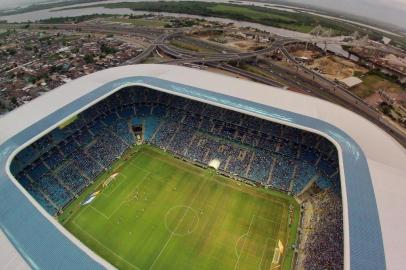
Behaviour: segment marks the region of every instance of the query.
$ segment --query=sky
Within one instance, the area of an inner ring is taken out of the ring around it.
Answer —
[[[289,0],[287,1],[305,4],[305,3],[321,7],[350,13],[376,19],[382,21],[391,23],[406,28],[406,0]],[[6,8],[10,8],[33,3],[43,2],[43,0],[0,0],[0,9]]]
[[[290,0],[288,1],[293,2],[305,4],[309,4],[317,6],[334,10],[346,12],[352,14],[374,19],[385,22],[388,22],[399,26],[406,29],[406,0]]]
[[[0,9],[9,8],[15,8],[20,6],[23,5],[23,6],[37,3],[46,2],[46,0],[0,0]],[[48,0],[47,2],[53,2],[52,0]],[[60,1],[54,1],[56,2],[60,2],[63,0],[58,0]]]

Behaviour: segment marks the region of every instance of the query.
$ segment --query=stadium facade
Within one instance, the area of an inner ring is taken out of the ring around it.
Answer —
[[[81,112],[120,90],[129,87],[143,87],[225,108],[291,127],[316,133],[333,143],[338,152],[339,176],[343,209],[344,245],[344,269],[402,269],[406,250],[405,240],[406,216],[402,208],[406,200],[403,194],[405,175],[406,154],[404,149],[387,134],[371,123],[359,116],[340,107],[318,99],[267,86],[203,71],[181,67],[160,65],[138,65],[109,69],[86,76],[64,85],[18,109],[0,119],[0,141],[2,170],[0,176],[0,222],[2,230],[0,242],[3,251],[0,257],[1,264],[13,268],[71,269],[74,264],[77,269],[95,269],[112,267],[71,235],[30,194],[13,175],[10,169],[13,160],[25,148]]]

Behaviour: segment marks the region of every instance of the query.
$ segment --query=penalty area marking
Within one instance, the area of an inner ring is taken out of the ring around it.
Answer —
[[[122,174],[115,173],[116,177],[114,179],[117,181],[115,182],[119,181],[119,183],[118,184],[114,186],[113,190],[111,192],[107,192],[107,195],[106,192],[107,188],[111,185],[104,186],[102,191],[101,194],[107,198],[111,196],[119,186],[121,186],[122,183],[127,180],[128,177],[126,175]],[[105,182],[109,180],[112,176],[110,176]]]
[[[94,210],[96,212],[100,215],[108,220],[110,220],[113,215],[121,208],[123,204],[127,203],[135,199],[134,197],[131,198],[122,200],[120,204],[118,205],[116,209],[114,209],[112,213],[108,216],[103,213],[95,207],[94,206],[90,206],[90,209]],[[143,183],[148,176],[149,178],[150,173],[147,173],[137,185],[135,186],[133,190],[137,189],[141,183]]]
[[[119,184],[115,185],[113,190],[110,192],[106,192],[108,185],[102,190],[101,194],[106,197],[110,197],[115,191],[122,183],[123,182],[129,178],[124,174],[120,173],[116,173],[114,174],[109,176],[109,178],[105,180],[102,184],[102,185],[106,182],[111,178],[113,177],[116,181],[119,181]],[[145,154],[141,153],[138,153],[138,154],[135,158],[128,162],[129,165],[138,169],[138,170],[146,172],[148,174],[152,173],[151,172],[142,168],[141,168],[134,164],[138,158]],[[109,184],[111,182],[110,180]]]
[[[252,224],[255,216],[255,214],[253,214],[250,222],[249,227],[246,233],[240,236],[237,240],[235,246],[235,251],[237,256],[237,260],[235,265],[234,270],[237,269],[241,255],[243,251],[246,241],[246,237],[248,236],[251,229]],[[237,246],[239,242],[244,236],[244,240],[242,248],[241,246],[241,251],[239,255],[238,252]]]
[[[109,178],[105,180],[102,185],[103,187],[107,187],[112,181],[116,179],[119,174],[120,173],[115,173],[111,175],[108,177]]]
[[[265,243],[264,249],[262,253],[261,259],[259,265],[259,269],[263,269],[262,268],[263,259],[265,255],[267,249],[268,243],[270,240],[273,241],[277,242],[277,240],[271,237],[268,237],[266,240],[266,245]],[[272,266],[272,263],[271,264]]]
[[[96,208],[91,205],[90,204],[90,208],[95,211],[102,216],[107,219],[108,219],[110,218]]]
[[[238,268],[239,261],[241,256],[243,252],[246,241],[247,238],[251,230],[252,225],[254,220],[254,218],[260,218],[265,220],[268,222],[278,224],[278,230],[276,231],[279,231],[280,223],[274,221],[260,216],[257,216],[254,214],[251,219],[249,227],[246,233],[242,234],[237,240],[235,246],[235,254],[237,258],[237,261],[234,269]],[[264,256],[266,252],[268,242],[271,240],[271,241],[275,241],[277,246],[277,240],[271,237],[267,237],[266,240],[259,265],[259,269],[261,269],[261,268],[263,261]],[[240,252],[238,252],[238,245],[243,238],[245,240],[244,241],[240,250]]]
[[[101,242],[98,240],[74,221],[71,222],[80,230],[80,231],[84,233],[99,245],[121,260],[127,264],[132,268],[137,270],[141,270],[142,269],[138,267],[128,261],[122,257],[106,246]]]

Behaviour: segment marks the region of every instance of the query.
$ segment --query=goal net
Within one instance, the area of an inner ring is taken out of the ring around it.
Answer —
[[[278,264],[280,260],[281,256],[282,255],[284,251],[284,247],[281,241],[279,240],[276,247],[275,248],[274,254],[272,262],[274,264]]]
[[[115,180],[118,175],[118,173],[114,173],[116,174],[111,175],[109,178],[104,181],[102,187],[103,185],[103,188],[108,186],[113,180]]]

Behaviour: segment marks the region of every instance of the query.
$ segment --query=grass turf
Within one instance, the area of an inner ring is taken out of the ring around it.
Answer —
[[[81,241],[112,264],[121,269],[271,269],[271,267],[290,269],[293,253],[289,246],[295,241],[298,218],[298,208],[296,202],[290,197],[282,193],[255,187],[220,176],[210,169],[203,169],[175,158],[168,154],[149,146],[137,146],[116,163],[111,171],[105,173],[75,201],[67,207],[59,218],[62,224]],[[284,251],[278,263],[273,263],[274,253],[280,239],[284,247]],[[97,190],[102,190],[94,201],[84,207],[80,204],[88,195]],[[112,173],[119,173],[116,179],[103,189],[102,184]],[[290,204],[294,209],[293,213],[288,212]],[[288,226],[290,218],[293,224]]]
[[[136,26],[159,27],[164,27],[168,22],[169,21],[161,20],[146,19],[140,18],[133,19],[119,18],[109,18],[108,20],[113,22],[124,23],[129,23]]]
[[[402,88],[403,87],[396,83],[392,82],[388,80],[383,77],[373,74],[366,74],[361,78],[363,82],[362,84],[358,85],[351,89],[352,92],[361,98],[366,98],[370,96],[381,89],[384,89],[386,92],[391,93],[399,94],[399,96],[402,92],[404,93],[406,89],[402,89]]]

